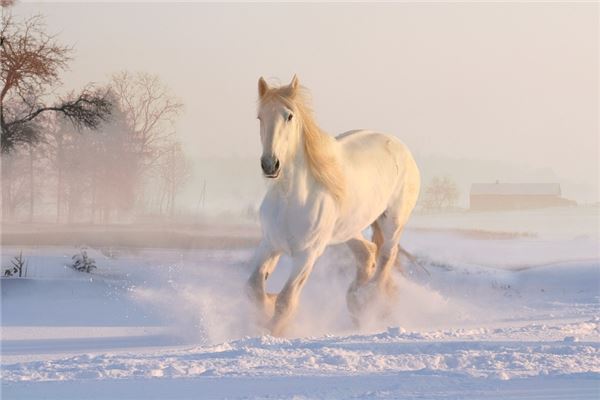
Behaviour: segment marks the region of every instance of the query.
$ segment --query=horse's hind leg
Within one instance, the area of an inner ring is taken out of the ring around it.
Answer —
[[[377,245],[365,239],[361,235],[346,242],[356,258],[358,265],[356,278],[353,282],[353,286],[359,286],[364,284],[370,280],[375,271],[375,267],[377,251]]]
[[[357,273],[355,278],[348,289],[346,297],[347,305],[349,311],[355,323],[357,323],[364,304],[364,299],[361,299],[358,289],[369,281],[375,271],[377,248],[376,244],[365,239],[360,235],[346,242],[353,253],[357,261]]]
[[[401,207],[397,209],[389,209],[378,218],[377,223],[381,230],[382,242],[379,248],[377,264],[377,268],[372,280],[379,287],[381,292],[390,296],[394,294],[395,288],[391,275],[392,269],[398,255],[398,247],[400,239],[412,207],[407,211],[405,208]]]
[[[376,246],[376,257],[378,257],[379,253],[380,250],[383,244],[384,238],[382,230],[379,224],[376,219],[371,225],[372,229],[372,241]]]
[[[395,286],[391,274],[392,266],[394,265],[398,255],[398,244],[402,231],[401,227],[400,229],[391,234],[390,238],[384,242],[380,250],[376,271],[373,278],[373,282],[378,286],[383,293],[389,296],[393,295],[395,292]]]

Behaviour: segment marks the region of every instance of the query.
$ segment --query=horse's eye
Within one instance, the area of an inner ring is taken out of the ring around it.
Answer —
[[[288,122],[292,120],[293,116],[292,112],[291,114],[290,112],[287,117],[287,120]]]

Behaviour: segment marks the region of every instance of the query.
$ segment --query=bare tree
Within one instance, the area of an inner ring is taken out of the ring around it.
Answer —
[[[19,209],[23,206],[27,204],[29,190],[28,189],[29,180],[24,172],[29,168],[28,153],[26,148],[21,148],[9,154],[5,154],[0,157],[2,166],[1,170],[2,180],[2,220],[9,220],[14,219]]]
[[[434,177],[425,189],[423,197],[421,201],[423,209],[428,210],[441,210],[455,207],[458,200],[459,192],[456,184],[450,177],[446,176],[442,178],[438,177]]]
[[[85,169],[91,180],[92,200],[92,215],[98,210],[100,214],[100,220],[108,223],[112,215],[123,215],[132,209],[136,196],[136,191],[140,186],[137,181],[139,177],[139,156],[135,151],[130,128],[127,124],[125,114],[116,107],[113,120],[109,123],[105,124],[101,130],[100,134],[88,135],[88,150],[85,158],[88,162]]]
[[[8,152],[16,145],[26,143],[30,144],[39,142],[40,134],[33,122],[39,115],[49,112],[60,113],[77,127],[97,128],[102,121],[107,119],[111,110],[111,103],[100,92],[88,87],[78,94],[72,93],[51,105],[46,104],[44,100],[49,95],[51,90],[60,83],[60,73],[67,67],[72,49],[57,43],[54,35],[46,34],[43,18],[39,15],[31,17],[21,22],[16,22],[8,12],[2,16],[0,59],[1,66],[0,75],[0,109],[1,151]]]
[[[89,210],[89,213],[85,213],[91,222],[98,221],[106,223],[117,213],[124,213],[133,206],[134,192],[136,185],[134,181],[137,177],[137,156],[132,149],[131,135],[123,113],[115,107],[111,120],[103,124],[92,134],[87,128],[78,133],[65,118],[58,118],[55,129],[47,129],[45,144],[48,149],[47,154],[51,162],[52,168],[55,173],[56,215],[57,222],[65,221],[72,222],[84,218],[84,211]]]
[[[15,4],[15,0],[0,0],[0,7],[5,8],[5,7],[7,8]]]
[[[39,146],[28,145],[24,146],[18,146],[14,151],[2,154],[2,188],[3,216],[6,220],[14,218],[19,211],[27,209],[29,222],[33,221],[36,203],[43,195],[43,188],[47,180],[41,178],[48,171],[43,161],[47,158],[44,153],[44,149]],[[40,119],[36,124],[36,129],[45,130],[49,128],[45,119]],[[21,207],[27,204],[29,207]]]
[[[140,72],[134,74],[125,71],[112,75],[112,90],[116,96],[120,109],[126,114],[128,122],[134,135],[134,140],[137,151],[143,158],[144,166],[148,167],[156,164],[165,151],[173,142],[175,118],[180,114],[183,108],[183,104],[177,100],[160,80],[158,76]]]
[[[191,172],[190,165],[179,143],[173,143],[165,153],[164,157],[161,157],[162,162],[159,169],[162,182],[162,189],[160,195],[160,209],[166,208],[169,216],[173,217],[174,213],[177,193],[179,193],[190,176]]]

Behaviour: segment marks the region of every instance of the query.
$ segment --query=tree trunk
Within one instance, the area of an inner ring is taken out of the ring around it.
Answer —
[[[96,212],[97,202],[97,177],[96,168],[94,164],[92,175],[91,188],[92,192],[91,205],[90,204],[91,212],[91,219],[90,223],[93,224],[95,223]]]
[[[34,208],[35,195],[34,184],[34,154],[33,147],[30,143],[29,148],[29,190],[30,194],[29,203],[29,223],[33,222]]]
[[[57,158],[56,162],[57,168],[57,189],[56,208],[57,206],[56,213],[56,224],[60,223],[61,216],[62,190],[63,183],[62,168],[62,143],[59,143],[57,150]]]
[[[6,221],[11,219],[12,215],[10,215],[11,193],[12,189],[12,180],[9,175],[8,171],[9,163],[6,157],[9,157],[5,154],[0,156],[1,164],[1,171],[2,185],[0,185],[0,189],[2,193],[2,221]]]
[[[171,220],[174,216],[175,203],[176,189],[175,180],[174,178],[171,182],[170,199],[169,201],[170,205],[170,214]]]

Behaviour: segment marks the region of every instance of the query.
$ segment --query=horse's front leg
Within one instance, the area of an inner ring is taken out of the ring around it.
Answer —
[[[275,312],[270,324],[272,334],[276,336],[281,336],[294,313],[297,308],[299,296],[304,285],[311,272],[319,252],[311,251],[306,250],[294,255],[292,259],[292,270],[291,274],[283,288],[277,297],[275,304]]]
[[[276,295],[272,294],[266,292],[266,280],[275,268],[280,257],[280,252],[276,251],[267,243],[264,240],[259,246],[254,255],[252,263],[254,270],[247,283],[246,288],[248,295],[255,304],[260,314],[260,321],[263,325],[273,316],[274,312]]]

